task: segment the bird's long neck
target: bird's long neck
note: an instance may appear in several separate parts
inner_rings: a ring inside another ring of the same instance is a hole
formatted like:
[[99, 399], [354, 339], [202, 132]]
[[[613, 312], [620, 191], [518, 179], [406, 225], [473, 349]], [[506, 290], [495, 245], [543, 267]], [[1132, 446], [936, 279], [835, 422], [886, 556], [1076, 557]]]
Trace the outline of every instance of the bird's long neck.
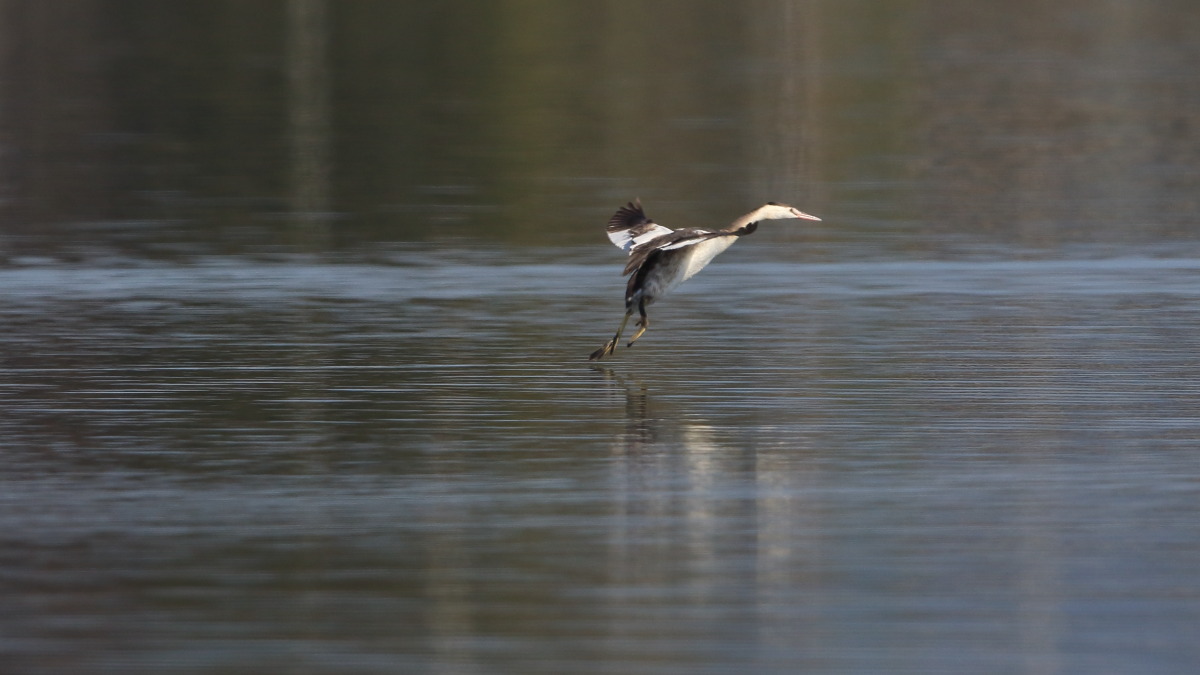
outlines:
[[726, 228], [723, 231], [740, 235], [751, 234], [757, 229], [761, 209], [755, 210], [740, 217], [734, 221]]
[[723, 230], [729, 232], [735, 232], [751, 224], [756, 222], [758, 213], [756, 209], [756, 211], [746, 214], [736, 219], [727, 227]]

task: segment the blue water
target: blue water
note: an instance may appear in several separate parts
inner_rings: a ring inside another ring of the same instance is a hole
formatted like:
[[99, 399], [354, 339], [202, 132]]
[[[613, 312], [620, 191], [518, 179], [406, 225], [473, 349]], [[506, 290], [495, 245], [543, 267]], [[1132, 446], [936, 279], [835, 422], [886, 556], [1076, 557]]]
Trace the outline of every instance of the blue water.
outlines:
[[796, 672], [1185, 672], [1195, 662], [1200, 506], [1196, 361], [1200, 260], [1150, 257], [814, 264], [774, 262], [762, 251], [719, 262], [652, 310], [656, 322], [639, 344], [596, 366], [584, 360], [620, 319], [620, 280], [610, 264], [452, 263], [432, 267], [222, 260], [113, 266], [34, 264], [0, 270], [5, 296], [0, 431], [5, 438], [0, 559], [5, 600], [0, 645], [16, 672], [92, 671], [543, 672]]

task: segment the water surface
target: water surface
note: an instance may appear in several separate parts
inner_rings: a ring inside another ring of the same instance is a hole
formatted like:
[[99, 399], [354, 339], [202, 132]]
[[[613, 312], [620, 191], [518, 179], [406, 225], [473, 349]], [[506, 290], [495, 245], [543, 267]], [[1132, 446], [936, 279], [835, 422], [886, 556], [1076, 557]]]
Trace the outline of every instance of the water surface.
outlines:
[[[1194, 259], [826, 264], [770, 263], [720, 261], [655, 312], [655, 324], [638, 345], [597, 366], [583, 359], [614, 323], [612, 265], [441, 263], [434, 268], [313, 263], [8, 269], [0, 273], [6, 289], [5, 484], [6, 653], [28, 668], [239, 670], [278, 666], [356, 672], [403, 670], [586, 672], [813, 668], [832, 671], [925, 670], [1038, 671], [1057, 664], [1178, 672], [1195, 659], [1197, 534], [1195, 324], [1200, 262]], [[420, 290], [413, 281], [458, 279]]]
[[[1196, 11], [1182, 0], [931, 5], [892, 2], [578, 3], [75, 2], [67, 15], [46, 2], [0, 0], [0, 401], [0, 659], [5, 673], [795, 673], [1188, 673], [1200, 662], [1194, 635], [1200, 622], [1200, 380], [1200, 240], [1196, 228], [1200, 121]], [[719, 226], [768, 199], [794, 203], [824, 222], [768, 223], [658, 305], [642, 341], [597, 365], [586, 361], [621, 319], [621, 254], [601, 234], [610, 213], [635, 196], [665, 226]]]

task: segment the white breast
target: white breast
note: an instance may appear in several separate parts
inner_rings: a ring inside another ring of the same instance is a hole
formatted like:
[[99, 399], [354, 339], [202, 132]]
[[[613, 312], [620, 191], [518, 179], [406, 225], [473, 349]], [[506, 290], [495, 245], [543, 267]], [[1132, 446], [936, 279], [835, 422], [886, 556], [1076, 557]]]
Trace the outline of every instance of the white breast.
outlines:
[[664, 249], [664, 253], [670, 253], [661, 258], [652, 273], [648, 275], [644, 282], [643, 292], [651, 301], [665, 294], [701, 270], [716, 256], [731, 246], [738, 238], [730, 236], [713, 238], [680, 248]]
[[719, 254], [725, 251], [738, 239], [734, 236], [721, 236], [701, 242], [688, 248], [690, 254], [686, 260], [685, 266], [680, 282], [693, 276], [700, 271]]

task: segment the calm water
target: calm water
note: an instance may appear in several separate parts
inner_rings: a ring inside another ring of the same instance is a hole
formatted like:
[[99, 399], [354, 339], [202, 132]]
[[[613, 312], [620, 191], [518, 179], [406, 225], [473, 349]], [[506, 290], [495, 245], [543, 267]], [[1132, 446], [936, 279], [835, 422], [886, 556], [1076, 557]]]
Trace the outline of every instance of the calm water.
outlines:
[[5, 298], [3, 538], [4, 650], [25, 670], [395, 671], [652, 672], [812, 669], [818, 671], [1183, 672], [1198, 656], [1192, 636], [1200, 614], [1200, 470], [1197, 465], [1200, 260], [1146, 258], [1010, 262], [772, 263], [761, 249], [741, 263], [733, 253], [661, 308], [642, 343], [598, 367], [582, 359], [612, 328], [613, 265], [453, 262], [430, 265], [232, 264], [226, 261], [132, 267], [15, 267], [0, 272]]
[[[1192, 673], [1200, 663], [1200, 235], [1196, 223], [1200, 145], [1199, 17], [1189, 3], [1021, 3], [940, 10], [903, 3], [689, 3], [686, 15], [672, 3], [499, 6], [472, 2], [330, 4], [301, 0], [260, 4], [79, 2], [71, 21], [35, 2], [0, 2], [4, 18], [0, 155], [6, 158], [0, 228], [0, 650], [3, 673]], [[597, 365], [585, 361], [620, 321], [621, 257], [601, 233], [615, 206], [638, 195], [664, 225], [719, 225], [768, 198], [794, 202], [824, 223], [768, 223], [651, 311], [654, 324], [638, 344]], [[632, 56], [628, 44], [661, 44], [659, 63]]]

